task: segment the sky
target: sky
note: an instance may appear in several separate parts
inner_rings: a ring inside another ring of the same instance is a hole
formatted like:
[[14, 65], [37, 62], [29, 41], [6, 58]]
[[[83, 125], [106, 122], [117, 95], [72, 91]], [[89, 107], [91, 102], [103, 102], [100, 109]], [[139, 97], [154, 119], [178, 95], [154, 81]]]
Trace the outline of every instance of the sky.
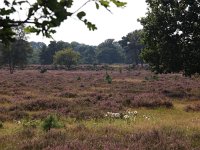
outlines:
[[[101, 43], [107, 39], [111, 39], [120, 40], [124, 36], [133, 31], [137, 29], [141, 29], [142, 27], [138, 21], [137, 23], [137, 19], [145, 16], [146, 11], [147, 7], [145, 0], [120, 0], [128, 3], [125, 8], [116, 8], [113, 4], [110, 9], [111, 9], [112, 13], [109, 12], [103, 7], [97, 10], [94, 3], [89, 3], [81, 9], [87, 13], [86, 18], [97, 26], [98, 29], [94, 31], [90, 31], [84, 24], [84, 23], [80, 21], [74, 16], [68, 19], [62, 23], [60, 27], [56, 28], [57, 33], [53, 35], [53, 39], [58, 41], [71, 42], [75, 41], [81, 43], [92, 45], [97, 45]], [[31, 34], [28, 39], [29, 41], [44, 42], [48, 44], [52, 39], [48, 39], [39, 35], [40, 36]], [[77, 10], [86, 0], [75, 0], [72, 10], [73, 11]]]

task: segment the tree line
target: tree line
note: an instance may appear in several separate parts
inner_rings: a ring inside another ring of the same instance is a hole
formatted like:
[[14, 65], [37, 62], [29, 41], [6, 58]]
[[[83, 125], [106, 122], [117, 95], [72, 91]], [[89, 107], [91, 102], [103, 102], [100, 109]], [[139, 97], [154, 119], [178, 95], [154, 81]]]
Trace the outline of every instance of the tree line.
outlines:
[[[106, 63], [110, 64], [115, 63], [129, 63], [136, 64], [145, 62], [149, 64], [152, 70], [158, 73], [166, 73], [183, 72], [184, 75], [189, 76], [196, 74], [200, 74], [200, 4], [200, 0], [146, 0], [147, 6], [148, 6], [146, 16], [139, 19], [139, 21], [144, 28], [140, 31], [135, 31], [123, 37], [120, 41], [116, 42], [112, 39], [107, 40], [97, 46], [90, 46], [78, 43], [52, 42], [47, 46], [43, 44], [42, 49], [34, 50], [32, 59], [28, 62], [38, 62], [42, 64], [52, 64], [54, 60], [54, 55], [64, 48], [68, 50], [71, 49], [80, 54], [80, 63]], [[110, 12], [111, 3], [118, 7], [125, 7], [126, 3], [116, 0], [97, 0], [91, 1], [89, 0], [78, 9], [72, 12], [69, 11], [73, 4], [73, 0], [63, 1], [57, 0], [45, 1], [47, 0], [42, 0], [31, 3], [28, 1], [21, 1], [13, 0], [12, 3], [8, 0], [3, 0], [3, 7], [0, 7], [0, 41], [4, 46], [0, 45], [1, 50], [0, 53], [0, 64], [9, 64], [11, 72], [15, 65], [21, 65], [16, 60], [20, 54], [15, 54], [14, 49], [16, 49], [19, 44], [25, 43], [25, 39], [18, 39], [19, 32], [16, 32], [15, 28], [23, 25], [27, 25], [25, 28], [26, 33], [34, 33], [38, 34], [42, 33], [44, 36], [49, 37], [55, 32], [54, 28], [60, 26], [61, 23], [74, 15], [87, 26], [89, 30], [97, 30], [97, 26], [86, 19], [86, 13], [80, 9], [88, 3], [95, 3], [96, 9], [103, 7]], [[29, 7], [25, 10], [28, 10], [25, 20], [21, 20], [13, 19], [11, 16], [19, 12], [27, 3]]]
[[143, 47], [141, 43], [141, 33], [140, 29], [135, 31], [130, 33], [122, 38], [122, 40], [118, 41], [114, 41], [114, 39], [108, 39], [101, 43], [97, 46], [93, 46], [79, 43], [78, 42], [74, 42], [68, 43], [70, 42], [56, 41], [51, 41], [49, 45], [45, 45], [44, 43], [38, 42], [30, 42], [30, 43], [33, 48], [33, 54], [30, 63], [34, 64], [38, 64], [49, 65], [54, 63], [54, 59], [53, 59], [56, 52], [66, 49], [71, 49], [76, 52], [80, 54], [80, 58], [78, 62], [80, 64], [111, 64], [120, 63], [133, 64], [137, 65], [143, 62], [140, 56], [141, 51]]
[[21, 39], [17, 40], [11, 44], [10, 51], [1, 43], [0, 51], [0, 55], [1, 65], [9, 65], [9, 58], [13, 59], [13, 70], [15, 66], [22, 67], [27, 64], [41, 64], [43, 65], [62, 64], [67, 61], [62, 58], [62, 61], [57, 59], [61, 59], [61, 55], [65, 55], [67, 59], [67, 55], [63, 53], [66, 52], [69, 56], [70, 49], [73, 53], [77, 53], [78, 58], [73, 64], [112, 64], [121, 63], [132, 64], [136, 65], [143, 62], [140, 56], [141, 51], [143, 47], [141, 43], [141, 30], [136, 30], [130, 33], [125, 36], [119, 41], [114, 41], [114, 39], [108, 39], [96, 46], [87, 45], [76, 42], [70, 42], [72, 43], [61, 41], [52, 41], [47, 45], [42, 42], [27, 42], [25, 36], [21, 37]]

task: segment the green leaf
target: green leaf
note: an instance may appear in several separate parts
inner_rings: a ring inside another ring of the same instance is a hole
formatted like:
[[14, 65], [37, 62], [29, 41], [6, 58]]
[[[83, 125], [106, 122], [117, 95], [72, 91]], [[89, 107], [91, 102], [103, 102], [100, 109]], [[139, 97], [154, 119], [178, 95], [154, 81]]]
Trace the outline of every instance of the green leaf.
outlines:
[[122, 7], [126, 6], [127, 3], [126, 2], [122, 2], [117, 0], [111, 0], [111, 2], [112, 2], [118, 7]]
[[55, 32], [56, 34], [56, 30], [50, 30], [49, 32], [54, 34]]
[[110, 6], [109, 5], [110, 3], [108, 1], [104, 0], [100, 0], [100, 2], [99, 0], [100, 4], [106, 8]]
[[0, 10], [0, 15], [10, 15], [10, 14], [15, 12], [15, 10], [11, 8], [12, 9], [5, 10], [7, 9], [3, 8], [1, 9]]
[[96, 9], [99, 9], [99, 4], [97, 3], [95, 3], [96, 7]]
[[35, 27], [34, 27], [29, 26], [27, 27], [23, 30], [27, 33], [34, 33], [38, 31]]
[[78, 13], [77, 16], [80, 20], [85, 16], [86, 16], [86, 13], [83, 11], [82, 11]]
[[4, 4], [7, 6], [11, 5], [9, 4], [11, 3], [7, 1], [9, 0], [4, 0]]

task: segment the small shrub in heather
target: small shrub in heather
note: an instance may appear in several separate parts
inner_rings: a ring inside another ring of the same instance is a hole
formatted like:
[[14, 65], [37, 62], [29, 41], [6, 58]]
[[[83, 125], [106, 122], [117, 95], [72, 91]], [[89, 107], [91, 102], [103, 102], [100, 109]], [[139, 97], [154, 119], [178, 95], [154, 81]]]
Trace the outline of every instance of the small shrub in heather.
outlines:
[[81, 78], [79, 75], [77, 78], [78, 81], [82, 79]]
[[106, 73], [106, 78], [105, 79], [108, 84], [111, 84], [112, 83], [112, 79], [110, 75]]
[[52, 128], [60, 128], [64, 126], [60, 124], [62, 123], [59, 122], [57, 117], [53, 115], [48, 116], [44, 121], [43, 120], [42, 127], [44, 131], [48, 131]]
[[0, 121], [0, 129], [3, 128], [3, 123], [4, 122]]
[[47, 72], [47, 68], [41, 68], [40, 71], [40, 73], [44, 73]]

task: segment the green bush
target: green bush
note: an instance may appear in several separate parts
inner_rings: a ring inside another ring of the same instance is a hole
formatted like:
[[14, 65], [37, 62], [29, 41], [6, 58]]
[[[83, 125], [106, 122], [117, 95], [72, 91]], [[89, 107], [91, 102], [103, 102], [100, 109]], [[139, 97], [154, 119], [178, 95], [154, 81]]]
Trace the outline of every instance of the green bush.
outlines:
[[44, 131], [48, 131], [52, 128], [61, 128], [62, 126], [60, 122], [59, 122], [57, 117], [53, 115], [48, 116], [44, 121], [43, 120], [42, 127]]
[[109, 85], [110, 84], [112, 83], [112, 79], [110, 75], [108, 74], [106, 74], [106, 77], [105, 79]]
[[0, 121], [0, 129], [3, 128], [3, 123], [4, 122]]
[[40, 73], [44, 73], [48, 71], [47, 70], [46, 68], [41, 68], [40, 71]]

